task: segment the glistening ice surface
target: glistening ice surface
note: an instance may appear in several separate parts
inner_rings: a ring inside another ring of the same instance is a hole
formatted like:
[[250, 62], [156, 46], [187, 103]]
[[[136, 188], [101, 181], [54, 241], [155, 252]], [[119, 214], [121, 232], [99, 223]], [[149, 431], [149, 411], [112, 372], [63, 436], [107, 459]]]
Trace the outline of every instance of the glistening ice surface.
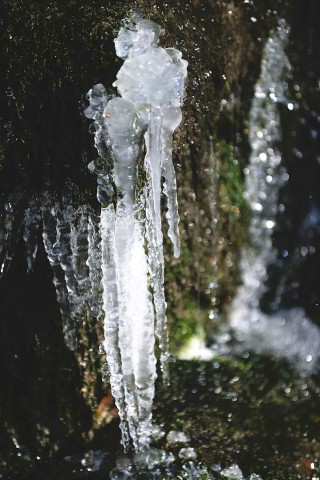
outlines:
[[[101, 159], [92, 163], [88, 167], [98, 175], [98, 189], [97, 196], [102, 205], [101, 220], [101, 246], [105, 347], [113, 393], [120, 415], [123, 445], [126, 449], [131, 438], [136, 451], [148, 449], [151, 432], [151, 413], [156, 375], [156, 360], [154, 352], [155, 334], [158, 340], [164, 381], [168, 381], [168, 342], [164, 280], [163, 238], [161, 220], [161, 191], [167, 196], [169, 234], [174, 246], [174, 254], [177, 258], [180, 253], [178, 225], [179, 219], [176, 192], [176, 182], [172, 158], [172, 134], [181, 122], [181, 109], [187, 72], [187, 62], [183, 60], [180, 52], [173, 48], [163, 49], [157, 45], [163, 30], [159, 25], [134, 15], [130, 20], [126, 20], [115, 41], [116, 54], [125, 60], [114, 83], [121, 97], [108, 97], [102, 84], [95, 86], [88, 94], [90, 105], [85, 112], [88, 118], [94, 119], [95, 144]], [[141, 185], [141, 158], [144, 146], [146, 151], [142, 168], [146, 181]]]

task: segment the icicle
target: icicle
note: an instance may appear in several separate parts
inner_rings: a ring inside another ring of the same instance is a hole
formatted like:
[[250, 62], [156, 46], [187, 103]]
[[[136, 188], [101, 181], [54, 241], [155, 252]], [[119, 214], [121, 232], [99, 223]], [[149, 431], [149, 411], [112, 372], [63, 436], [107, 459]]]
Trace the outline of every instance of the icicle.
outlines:
[[148, 274], [147, 260], [144, 249], [144, 241], [140, 224], [135, 218], [133, 213], [127, 210], [125, 206], [120, 204], [117, 209], [115, 232], [116, 264], [118, 278], [119, 300], [119, 344], [121, 352], [122, 365], [125, 382], [125, 396], [130, 432], [136, 450], [140, 450], [147, 446], [150, 440], [151, 426], [151, 411], [154, 392], [154, 383], [156, 376], [154, 349], [154, 325], [152, 301], [147, 282]]
[[76, 350], [77, 343], [74, 319], [72, 318], [68, 292], [65, 279], [65, 276], [60, 264], [59, 251], [56, 247], [57, 237], [57, 217], [54, 204], [47, 193], [47, 199], [42, 207], [43, 231], [42, 235], [44, 247], [53, 272], [53, 282], [56, 290], [57, 300], [59, 304], [61, 315], [64, 335], [67, 346], [72, 350]]
[[140, 224], [135, 217], [135, 194], [137, 161], [141, 151], [141, 139], [142, 131], [132, 104], [120, 98], [113, 98], [107, 105], [104, 112], [114, 160], [114, 180], [123, 197], [117, 208], [115, 219], [114, 241], [115, 255], [115, 271], [113, 275], [118, 280], [119, 322], [119, 336], [118, 340], [121, 356], [126, 411], [130, 435], [136, 450], [140, 450], [148, 446], [151, 426], [151, 410], [154, 392], [155, 370], [154, 341], [153, 308], [147, 282], [148, 269], [146, 256], [144, 250], [144, 242]]
[[41, 212], [39, 199], [33, 198], [30, 202], [28, 207], [25, 211], [23, 223], [24, 223], [24, 227], [23, 238], [25, 242], [26, 247], [27, 263], [27, 269], [30, 273], [33, 269], [33, 265], [36, 258], [38, 247], [38, 236], [39, 228], [41, 220]]
[[89, 269], [90, 287], [90, 292], [89, 305], [91, 310], [95, 315], [95, 316], [100, 318], [103, 312], [101, 307], [102, 303], [102, 284], [101, 255], [101, 244], [100, 246], [101, 239], [98, 222], [94, 214], [90, 212], [88, 220], [88, 257], [86, 263]]
[[[156, 46], [164, 30], [152, 21], [141, 19], [136, 13], [120, 30], [115, 43], [117, 55], [126, 59], [118, 73], [115, 85], [122, 97], [108, 98], [102, 85], [97, 85], [87, 94], [91, 105], [84, 111], [88, 117], [94, 119], [95, 143], [101, 159], [89, 165], [90, 170], [98, 174], [98, 185], [103, 185], [106, 195], [97, 194], [103, 206], [101, 216], [101, 231], [105, 321], [105, 343], [113, 388], [120, 414], [124, 446], [128, 443], [129, 433], [136, 451], [145, 451], [149, 446], [151, 430], [151, 414], [156, 374], [154, 347], [155, 333], [159, 342], [164, 379], [168, 379], [167, 364], [169, 355], [164, 288], [163, 238], [161, 224], [161, 181], [163, 176], [165, 180], [164, 190], [168, 200], [169, 237], [173, 240], [175, 257], [180, 255], [178, 226], [179, 222], [176, 193], [176, 184], [172, 159], [172, 134], [181, 121], [181, 111], [187, 63], [181, 59], [181, 53], [174, 49], [164, 49]], [[145, 188], [140, 190], [140, 200], [136, 191], [138, 160], [142, 153], [143, 138], [146, 146], [146, 155], [144, 165], [147, 181]], [[112, 204], [116, 188], [119, 194], [116, 210]], [[147, 241], [148, 257], [145, 250], [145, 237]], [[110, 162], [110, 152], [113, 160], [113, 171]]]
[[19, 204], [22, 199], [22, 195], [18, 194], [11, 194], [4, 206], [4, 212], [1, 213], [0, 222], [0, 278], [7, 272], [11, 264], [18, 241], [21, 229], [21, 221], [20, 216], [21, 209]]
[[73, 273], [77, 286], [78, 298], [77, 296], [79, 322], [86, 316], [88, 322], [93, 322], [93, 313], [89, 307], [91, 303], [91, 288], [88, 265], [87, 266], [88, 254], [88, 207], [81, 207], [74, 213], [71, 225], [70, 242], [72, 257], [72, 267]]
[[146, 193], [146, 238], [148, 242], [148, 259], [151, 281], [151, 285], [153, 292], [153, 298], [155, 311], [156, 325], [156, 335], [158, 339], [160, 351], [160, 359], [163, 376], [163, 380], [165, 384], [169, 384], [169, 343], [167, 327], [166, 306], [164, 287], [164, 266], [163, 249], [159, 248], [155, 240], [156, 236], [155, 231], [155, 226], [153, 220], [153, 212], [152, 197]]
[[115, 239], [115, 211], [113, 205], [101, 210], [101, 240], [102, 262], [103, 286], [103, 306], [105, 315], [104, 324], [104, 347], [106, 352], [110, 376], [110, 380], [112, 391], [119, 413], [123, 445], [126, 451], [129, 444], [129, 436], [124, 391], [123, 369], [119, 343], [119, 322], [120, 320], [119, 311], [118, 287], [116, 266]]
[[76, 211], [71, 203], [72, 188], [68, 187], [60, 204], [54, 200], [47, 194], [42, 209], [43, 235], [43, 242], [46, 253], [53, 272], [53, 280], [60, 309], [65, 340], [69, 348], [74, 351], [77, 347], [77, 341], [78, 329], [85, 319], [91, 323], [101, 316], [102, 308], [101, 259], [100, 236], [98, 226], [93, 213], [88, 207], [79, 207]]
[[177, 69], [175, 76], [177, 89], [180, 100], [180, 106], [171, 105], [165, 108], [165, 113], [163, 118], [162, 133], [162, 150], [163, 156], [161, 164], [162, 168], [162, 174], [164, 178], [164, 193], [167, 197], [167, 204], [168, 210], [166, 215], [169, 225], [168, 234], [174, 248], [174, 255], [177, 259], [180, 255], [179, 217], [178, 208], [176, 178], [172, 158], [172, 148], [173, 133], [180, 124], [182, 119], [181, 108], [183, 101], [185, 85], [185, 81], [187, 76], [187, 62], [182, 59], [181, 52], [173, 48], [165, 48], [166, 52], [171, 57], [173, 62]]
[[8, 248], [10, 244], [11, 235], [13, 227], [14, 216], [14, 212], [12, 207], [10, 203], [5, 205], [5, 211], [2, 215], [1, 221], [0, 240], [1, 269], [0, 273], [1, 277], [7, 269], [7, 264], [9, 259], [8, 254]]
[[169, 225], [168, 234], [174, 248], [174, 255], [177, 259], [180, 255], [180, 247], [179, 224], [180, 220], [178, 211], [177, 190], [175, 172], [172, 160], [172, 134], [170, 130], [168, 133], [163, 135], [165, 156], [162, 165], [162, 174], [164, 178], [164, 184], [163, 191], [167, 198], [167, 204], [168, 210], [166, 216]]

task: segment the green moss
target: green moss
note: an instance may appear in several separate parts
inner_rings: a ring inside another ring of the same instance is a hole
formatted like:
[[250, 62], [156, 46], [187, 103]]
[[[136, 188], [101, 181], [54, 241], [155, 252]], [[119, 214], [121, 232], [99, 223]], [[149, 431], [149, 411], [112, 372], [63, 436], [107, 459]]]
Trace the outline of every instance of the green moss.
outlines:
[[239, 160], [237, 157], [234, 147], [223, 140], [216, 142], [215, 153], [216, 157], [217, 189], [216, 238], [216, 257], [217, 287], [216, 294], [221, 311], [222, 306], [227, 305], [232, 299], [235, 293], [239, 280], [239, 267], [240, 253], [242, 248], [248, 245], [249, 208], [244, 197], [244, 179]]

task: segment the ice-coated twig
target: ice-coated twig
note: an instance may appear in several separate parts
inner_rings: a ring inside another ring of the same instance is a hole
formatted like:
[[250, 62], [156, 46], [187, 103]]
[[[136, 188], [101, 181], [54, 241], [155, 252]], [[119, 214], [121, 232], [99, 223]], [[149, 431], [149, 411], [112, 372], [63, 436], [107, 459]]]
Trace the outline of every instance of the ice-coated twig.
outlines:
[[165, 312], [166, 308], [163, 290], [163, 242], [160, 207], [161, 201], [161, 177], [163, 173], [165, 181], [164, 191], [168, 199], [169, 238], [173, 241], [175, 257], [180, 255], [180, 245], [178, 229], [179, 219], [176, 194], [176, 183], [172, 159], [172, 134], [181, 122], [181, 106], [183, 101], [184, 85], [187, 74], [187, 62], [182, 59], [181, 52], [172, 48], [164, 49], [156, 45], [162, 32], [160, 28], [148, 20], [141, 20], [137, 28], [130, 30], [130, 25], [125, 28], [121, 29], [115, 43], [118, 55], [127, 58], [117, 75], [117, 79], [114, 83], [122, 97], [133, 104], [137, 113], [146, 129], [145, 138], [146, 147], [145, 168], [148, 180], [147, 187], [147, 221], [153, 225], [148, 228], [148, 240], [150, 273], [153, 283], [156, 320], [156, 332], [160, 347], [162, 360], [168, 358], [167, 344], [166, 319]]

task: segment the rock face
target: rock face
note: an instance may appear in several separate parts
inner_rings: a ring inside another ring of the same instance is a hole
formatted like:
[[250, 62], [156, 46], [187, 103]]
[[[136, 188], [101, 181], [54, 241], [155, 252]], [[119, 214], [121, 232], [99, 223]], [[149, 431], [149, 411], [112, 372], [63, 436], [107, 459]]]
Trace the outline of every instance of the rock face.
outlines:
[[[96, 180], [86, 168], [96, 157], [91, 138], [87, 133], [88, 123], [82, 114], [85, 107], [84, 93], [94, 84], [103, 83], [110, 92], [119, 67], [113, 45], [114, 29], [118, 29], [131, 7], [140, 8], [143, 15], [166, 28], [166, 44], [178, 48], [189, 63], [189, 78], [183, 119], [174, 139], [180, 217], [181, 260], [171, 260], [171, 245], [165, 238], [165, 254], [169, 262], [166, 277], [169, 327], [173, 346], [177, 346], [201, 324], [208, 332], [212, 327], [212, 319], [224, 310], [234, 293], [238, 279], [237, 268], [239, 248], [245, 242], [248, 222], [243, 194], [242, 168], [248, 155], [246, 125], [254, 84], [258, 76], [262, 47], [278, 15], [285, 16], [291, 9], [284, 1], [280, 11], [276, 1], [261, 1], [257, 7], [252, 2], [220, 1], [167, 1], [107, 2], [96, 0], [91, 2], [52, 0], [44, 3], [16, 0], [0, 6], [4, 41], [1, 47], [3, 68], [7, 73], [1, 76], [0, 147], [0, 212], [1, 216], [0, 259], [3, 269], [0, 290], [1, 323], [0, 426], [3, 456], [0, 460], [8, 468], [8, 458], [18, 449], [33, 456], [75, 450], [90, 439], [99, 437], [102, 416], [112, 420], [114, 412], [106, 384], [102, 384], [103, 360], [97, 351], [98, 341], [102, 339], [101, 325], [90, 321], [90, 315], [85, 313], [77, 328], [78, 350], [72, 354], [65, 345], [63, 334], [63, 311], [58, 306], [52, 273], [41, 237], [43, 226], [37, 221], [39, 198], [50, 197], [64, 212], [66, 200], [76, 206], [85, 205], [97, 213]], [[29, 231], [22, 230], [23, 220], [35, 210]], [[23, 236], [30, 238], [29, 245], [39, 246], [29, 249], [27, 266]], [[294, 10], [295, 30], [302, 36], [298, 12]], [[304, 14], [311, 17], [315, 3], [309, 0]], [[308, 83], [301, 67], [298, 75]], [[275, 239], [282, 246], [282, 238]], [[315, 152], [313, 143], [309, 152]]]

